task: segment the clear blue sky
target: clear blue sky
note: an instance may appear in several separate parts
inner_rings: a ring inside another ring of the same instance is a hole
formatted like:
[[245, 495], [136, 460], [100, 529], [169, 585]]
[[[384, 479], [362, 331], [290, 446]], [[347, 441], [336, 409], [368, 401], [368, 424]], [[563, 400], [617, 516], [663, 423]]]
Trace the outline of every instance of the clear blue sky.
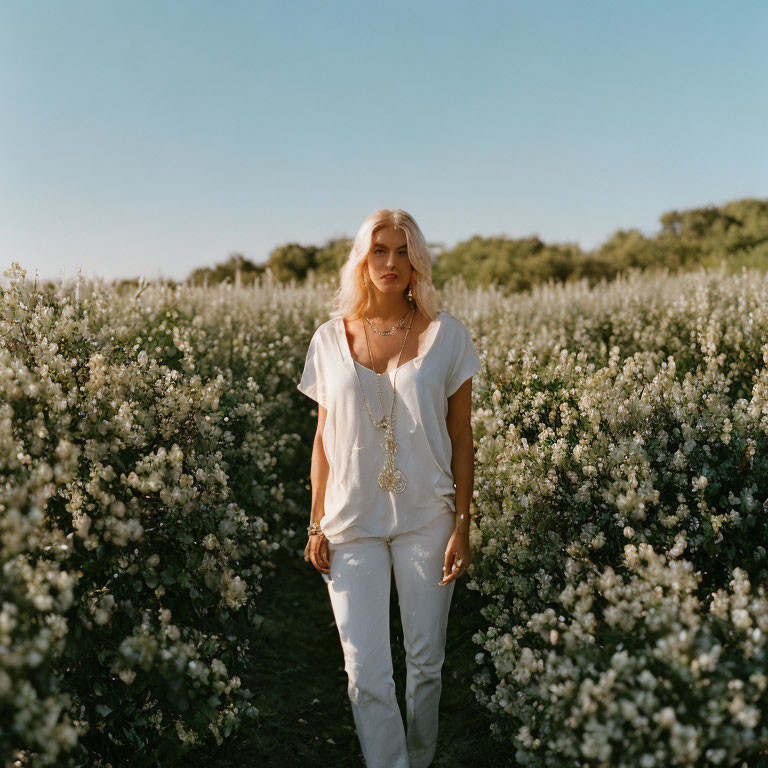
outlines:
[[353, 236], [366, 216], [376, 208], [403, 208], [414, 214], [428, 241], [452, 244], [475, 235], [539, 236], [547, 242], [575, 242], [590, 250], [620, 228], [636, 227], [652, 235], [663, 212], [748, 197], [768, 197], [768, 2], [705, 0], [543, 0], [370, 2], [366, 0], [0, 0], [0, 242], [4, 269], [14, 260], [45, 278], [74, 277], [81, 266], [85, 275], [185, 278], [194, 267], [216, 264], [235, 250], [260, 263], [274, 246], [291, 241], [318, 245], [335, 236]]

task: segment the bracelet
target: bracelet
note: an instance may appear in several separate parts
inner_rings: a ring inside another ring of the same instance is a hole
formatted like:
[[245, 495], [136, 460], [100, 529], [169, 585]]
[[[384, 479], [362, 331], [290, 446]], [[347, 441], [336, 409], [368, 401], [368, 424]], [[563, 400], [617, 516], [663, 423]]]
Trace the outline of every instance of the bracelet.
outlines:
[[309, 535], [318, 534], [324, 534], [318, 522], [311, 522], [309, 526], [307, 527], [307, 531]]

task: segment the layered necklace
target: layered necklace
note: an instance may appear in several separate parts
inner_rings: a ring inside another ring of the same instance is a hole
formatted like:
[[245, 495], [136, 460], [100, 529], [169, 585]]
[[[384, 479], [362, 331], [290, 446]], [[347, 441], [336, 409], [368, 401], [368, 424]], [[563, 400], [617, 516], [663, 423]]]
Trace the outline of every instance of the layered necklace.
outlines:
[[[383, 444], [385, 451], [385, 463], [378, 477], [378, 485], [382, 491], [391, 491], [395, 493], [400, 493], [405, 489], [407, 480], [403, 472], [395, 467], [395, 456], [399, 449], [399, 444], [395, 441], [394, 434], [396, 390], [396, 379], [402, 353], [411, 325], [415, 308], [414, 304], [399, 322], [387, 331], [379, 331], [364, 317], [364, 332], [370, 360], [376, 374], [377, 388], [383, 417], [377, 421], [373, 416], [357, 367], [353, 365], [355, 369], [368, 413], [374, 428], [382, 434]], [[381, 374], [376, 370], [365, 326], [365, 322], [379, 335], [391, 335], [401, 328], [407, 317], [408, 323], [398, 357], [398, 363], [393, 382], [393, 395], [390, 416], [386, 415], [380, 380]]]

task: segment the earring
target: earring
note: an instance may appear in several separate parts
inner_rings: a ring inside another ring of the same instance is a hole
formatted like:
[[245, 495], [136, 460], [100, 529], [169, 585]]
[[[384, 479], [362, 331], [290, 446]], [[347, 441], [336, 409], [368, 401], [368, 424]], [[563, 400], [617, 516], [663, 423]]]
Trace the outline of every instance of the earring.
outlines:
[[413, 296], [410, 284], [409, 283], [409, 288], [407, 296], [407, 298], [409, 301], [413, 301]]

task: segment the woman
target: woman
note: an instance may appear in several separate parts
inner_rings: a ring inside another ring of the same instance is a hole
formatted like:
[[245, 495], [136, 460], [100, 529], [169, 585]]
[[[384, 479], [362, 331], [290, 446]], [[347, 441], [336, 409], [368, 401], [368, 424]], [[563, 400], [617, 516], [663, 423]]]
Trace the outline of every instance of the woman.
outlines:
[[[327, 582], [344, 655], [350, 701], [359, 742], [368, 768], [422, 768], [429, 765], [435, 753], [448, 612], [456, 580], [470, 565], [469, 508], [474, 476], [474, 450], [471, 426], [471, 378], [481, 365], [466, 326], [445, 311], [437, 311], [430, 256], [421, 229], [406, 211], [381, 209], [370, 215], [360, 228], [343, 269], [331, 319], [319, 326], [311, 339], [299, 390], [318, 402], [318, 422], [311, 463], [312, 503], [305, 556]], [[396, 699], [389, 638], [390, 583], [394, 570], [406, 652], [407, 737]]]

